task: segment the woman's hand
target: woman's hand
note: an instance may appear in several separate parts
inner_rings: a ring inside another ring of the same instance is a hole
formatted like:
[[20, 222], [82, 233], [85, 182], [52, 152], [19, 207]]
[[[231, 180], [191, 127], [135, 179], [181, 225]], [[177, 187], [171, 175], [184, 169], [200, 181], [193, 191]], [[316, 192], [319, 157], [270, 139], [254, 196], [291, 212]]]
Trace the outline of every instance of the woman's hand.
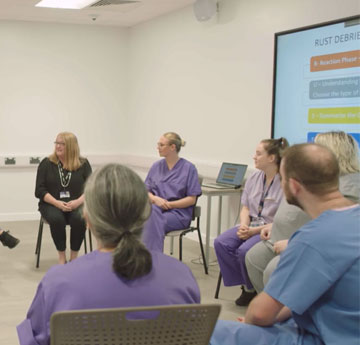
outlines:
[[80, 206], [81, 206], [82, 202], [78, 199], [74, 199], [76, 200], [72, 200], [66, 203], [67, 207], [69, 207], [71, 211], [75, 210], [76, 209]]
[[172, 208], [170, 204], [167, 200], [162, 198], [158, 196], [154, 196], [153, 199], [153, 203], [159, 207], [164, 210], [168, 210]]
[[260, 233], [260, 236], [261, 240], [265, 240], [265, 241], [270, 239], [271, 235], [272, 225], [272, 223], [268, 223], [270, 224], [266, 224], [262, 229]]
[[288, 244], [288, 240], [280, 240], [282, 241], [278, 241], [274, 243], [274, 250], [276, 254], [279, 254], [285, 250]]
[[250, 226], [244, 225], [240, 225], [237, 232], [237, 235], [240, 239], [245, 240], [246, 240], [254, 235], [252, 231], [249, 227]]
[[65, 212], [70, 212], [71, 210], [71, 209], [67, 204], [67, 203], [60, 200], [57, 200], [56, 205], [54, 205], [62, 211]]

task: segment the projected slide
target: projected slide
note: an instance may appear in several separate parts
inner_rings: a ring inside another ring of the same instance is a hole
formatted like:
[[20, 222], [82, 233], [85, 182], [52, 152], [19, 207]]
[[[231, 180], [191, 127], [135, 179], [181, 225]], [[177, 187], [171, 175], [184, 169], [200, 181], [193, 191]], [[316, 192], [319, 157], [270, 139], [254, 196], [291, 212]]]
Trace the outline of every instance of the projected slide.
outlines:
[[360, 27], [359, 20], [344, 21], [326, 25], [276, 34], [276, 73], [274, 81], [273, 136], [277, 137], [284, 136], [292, 143], [312, 141], [317, 133], [332, 130], [343, 130], [353, 135], [360, 144]]

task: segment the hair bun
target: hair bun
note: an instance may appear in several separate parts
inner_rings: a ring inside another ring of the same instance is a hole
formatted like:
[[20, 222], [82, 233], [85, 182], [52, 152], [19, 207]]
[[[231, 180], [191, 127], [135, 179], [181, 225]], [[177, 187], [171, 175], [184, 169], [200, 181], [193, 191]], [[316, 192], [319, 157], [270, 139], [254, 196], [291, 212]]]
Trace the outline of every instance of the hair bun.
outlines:
[[282, 137], [278, 139], [279, 141], [279, 145], [282, 149], [286, 149], [289, 145], [288, 140], [287, 142], [286, 138]]

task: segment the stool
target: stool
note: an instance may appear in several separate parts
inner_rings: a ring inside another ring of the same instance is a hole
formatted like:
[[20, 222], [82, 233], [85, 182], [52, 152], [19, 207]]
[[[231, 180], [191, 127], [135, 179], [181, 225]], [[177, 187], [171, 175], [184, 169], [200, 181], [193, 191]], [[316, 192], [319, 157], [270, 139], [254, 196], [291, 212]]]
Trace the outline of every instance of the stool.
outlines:
[[[38, 233], [36, 246], [35, 255], [37, 255], [36, 266], [36, 268], [39, 268], [40, 255], [42, 238], [44, 222], [45, 224], [49, 224], [48, 223], [45, 218], [41, 216], [40, 219], [39, 228]], [[88, 230], [89, 242], [90, 251], [94, 250], [93, 249], [92, 244], [92, 238], [90, 230]], [[86, 255], [87, 253], [87, 247], [86, 234], [85, 232], [84, 239], [84, 249]]]

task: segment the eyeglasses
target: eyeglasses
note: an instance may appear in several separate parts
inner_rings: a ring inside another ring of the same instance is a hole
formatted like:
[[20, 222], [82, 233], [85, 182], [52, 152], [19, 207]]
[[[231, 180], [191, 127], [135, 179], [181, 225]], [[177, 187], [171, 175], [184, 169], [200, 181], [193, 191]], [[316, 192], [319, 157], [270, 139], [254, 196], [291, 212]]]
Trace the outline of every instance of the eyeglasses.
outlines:
[[65, 143], [63, 142], [59, 142], [55, 141], [54, 144], [56, 145], [65, 146]]
[[161, 148], [165, 146], [171, 146], [169, 144], [157, 143], [157, 147], [160, 147]]

